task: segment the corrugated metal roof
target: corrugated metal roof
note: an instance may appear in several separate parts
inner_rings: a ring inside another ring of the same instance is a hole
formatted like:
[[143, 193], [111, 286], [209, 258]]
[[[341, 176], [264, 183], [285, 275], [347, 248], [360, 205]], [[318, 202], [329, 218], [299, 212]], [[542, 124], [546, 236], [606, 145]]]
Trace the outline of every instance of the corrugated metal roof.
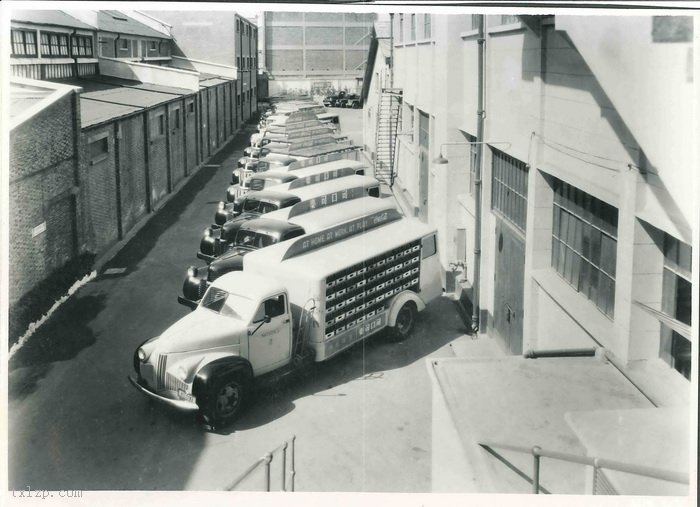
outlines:
[[61, 82], [82, 87], [83, 91], [80, 96], [81, 101], [81, 127], [85, 128], [109, 121], [172, 101], [193, 93], [192, 91], [114, 78], [99, 77], [95, 79], [78, 79]]
[[92, 30], [96, 30], [96, 28], [79, 20], [63, 11], [57, 10], [15, 10], [13, 9], [10, 16], [13, 21], [20, 21], [38, 24], [51, 25], [66, 27], [87, 29]]
[[103, 31], [125, 34], [168, 39], [172, 39], [172, 37], [156, 30], [132, 18], [120, 11], [108, 10], [104, 11], [98, 11], [97, 18], [98, 28]]

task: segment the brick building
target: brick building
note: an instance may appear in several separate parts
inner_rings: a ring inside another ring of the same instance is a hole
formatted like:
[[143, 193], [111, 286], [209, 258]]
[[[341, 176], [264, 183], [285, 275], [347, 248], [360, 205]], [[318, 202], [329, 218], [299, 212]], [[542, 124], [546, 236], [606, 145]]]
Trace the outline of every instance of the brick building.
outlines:
[[263, 45], [264, 60], [261, 65], [269, 77], [269, 92], [271, 96], [287, 93], [325, 94], [332, 90], [348, 90], [357, 93], [361, 87], [370, 40], [369, 33], [376, 17], [375, 13], [309, 12], [265, 12], [262, 26], [261, 41]]
[[[9, 249], [11, 300], [15, 300], [76, 256], [83, 231], [78, 203], [81, 198], [79, 183], [79, 88], [51, 83], [17, 78], [11, 85], [12, 102], [10, 122], [10, 147], [9, 206], [12, 215], [9, 224]], [[53, 132], [51, 136], [46, 135], [47, 131]]]
[[[233, 136], [244, 120], [256, 112], [255, 92], [249, 87], [243, 95], [237, 86], [238, 71], [231, 56], [228, 64], [191, 58], [173, 42], [172, 27], [138, 12], [131, 15], [118, 11], [25, 11], [11, 11], [12, 56], [9, 63], [12, 76], [11, 96], [10, 176], [10, 246], [10, 305], [15, 304], [43, 280], [83, 254], [102, 255], [154, 211]], [[152, 26], [138, 20], [148, 19]]]

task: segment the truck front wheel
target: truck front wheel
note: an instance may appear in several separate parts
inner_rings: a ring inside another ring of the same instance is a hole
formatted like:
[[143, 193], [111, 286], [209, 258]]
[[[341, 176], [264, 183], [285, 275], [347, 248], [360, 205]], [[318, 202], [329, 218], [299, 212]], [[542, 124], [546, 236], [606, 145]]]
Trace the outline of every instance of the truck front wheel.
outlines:
[[415, 326], [416, 317], [417, 311], [415, 303], [409, 301], [404, 303], [397, 315], [395, 325], [391, 330], [392, 340], [398, 342], [403, 341], [410, 336]]
[[247, 392], [247, 383], [241, 374], [233, 374], [213, 379], [212, 385], [207, 391], [207, 398], [203, 414], [208, 423], [216, 427], [224, 425], [233, 421], [239, 413], [245, 399]]

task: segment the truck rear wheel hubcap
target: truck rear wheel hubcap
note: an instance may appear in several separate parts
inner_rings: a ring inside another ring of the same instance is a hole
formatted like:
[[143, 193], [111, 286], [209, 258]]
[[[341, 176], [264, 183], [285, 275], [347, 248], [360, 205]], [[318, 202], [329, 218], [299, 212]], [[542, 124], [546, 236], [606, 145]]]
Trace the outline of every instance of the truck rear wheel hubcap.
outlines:
[[226, 385], [221, 389], [217, 398], [217, 410], [221, 415], [226, 415], [234, 411], [238, 404], [240, 399], [240, 393], [238, 387], [234, 385]]

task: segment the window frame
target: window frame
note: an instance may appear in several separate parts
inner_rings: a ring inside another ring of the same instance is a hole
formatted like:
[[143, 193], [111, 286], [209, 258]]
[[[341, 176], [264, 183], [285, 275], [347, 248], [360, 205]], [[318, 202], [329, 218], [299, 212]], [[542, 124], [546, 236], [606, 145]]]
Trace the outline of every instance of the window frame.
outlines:
[[[562, 180], [556, 179], [553, 187], [554, 197], [552, 206], [553, 220], [551, 239], [552, 243], [550, 266], [561, 277], [577, 292], [581, 294], [609, 319], [614, 320], [616, 283], [619, 216], [619, 209]], [[605, 211], [614, 212], [616, 224], [603, 227]]]
[[[89, 159], [89, 165], [95, 165], [107, 159], [108, 159], [110, 151], [109, 140], [109, 133], [104, 132], [90, 137], [88, 137], [87, 148]], [[99, 143], [105, 148], [98, 153], [93, 153], [93, 146], [95, 146]]]
[[93, 41], [92, 36], [77, 34], [71, 34], [71, 57], [91, 58], [94, 56]]
[[[38, 58], [40, 50], [40, 42], [37, 36], [37, 31], [35, 30], [16, 28], [11, 28], [11, 43], [12, 51], [11, 53], [12, 57], [33, 58]], [[21, 34], [21, 41], [15, 41], [15, 34]], [[21, 44], [22, 52], [20, 53], [16, 52], [16, 47]], [[33, 37], [33, 41], [29, 42], [27, 40], [27, 36], [31, 36]], [[33, 53], [27, 51], [28, 49], [33, 47]]]
[[430, 39], [432, 36], [432, 15], [428, 13], [424, 13], [423, 26], [423, 35], [425, 39]]

